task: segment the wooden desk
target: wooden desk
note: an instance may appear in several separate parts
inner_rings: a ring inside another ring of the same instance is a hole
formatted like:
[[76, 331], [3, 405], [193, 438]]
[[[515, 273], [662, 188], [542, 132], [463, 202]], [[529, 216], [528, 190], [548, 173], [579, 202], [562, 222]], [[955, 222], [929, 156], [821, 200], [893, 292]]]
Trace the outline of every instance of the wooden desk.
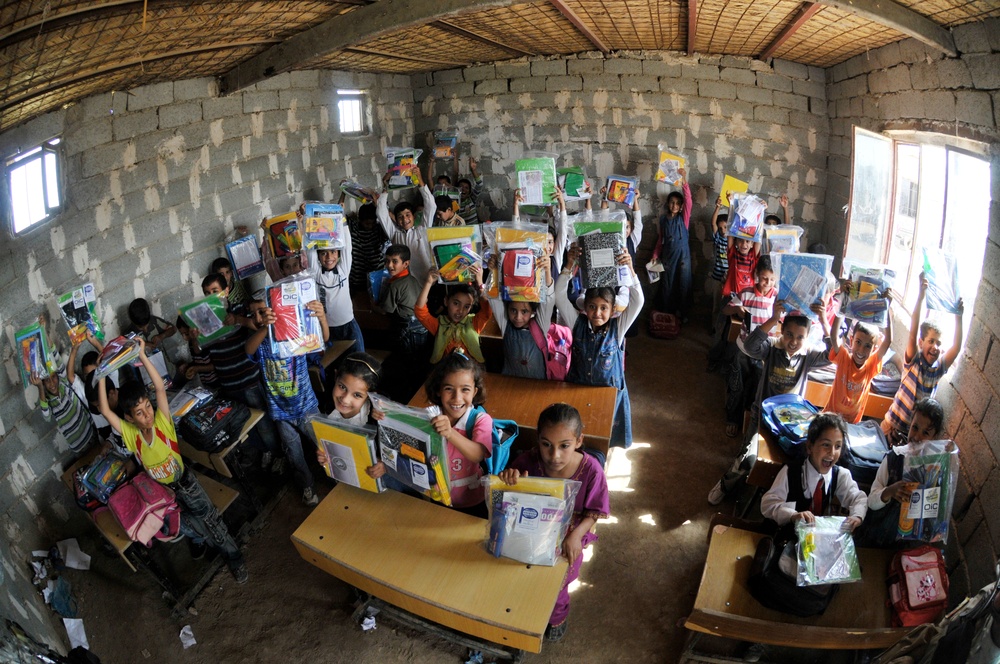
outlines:
[[863, 578], [861, 583], [843, 584], [823, 615], [803, 618], [767, 609], [751, 596], [746, 584], [757, 543], [764, 535], [718, 524], [713, 530], [701, 582], [692, 612], [685, 622], [685, 628], [726, 638], [790, 647], [806, 647], [822, 649], [864, 649], [889, 647], [909, 632], [910, 628], [891, 628], [885, 579], [892, 550], [857, 549]]
[[[562, 402], [572, 405], [579, 410], [583, 421], [584, 444], [607, 455], [612, 431], [617, 390], [611, 387], [593, 387], [561, 382], [521, 378], [486, 372], [484, 377], [487, 397], [485, 406], [488, 413], [495, 418], [512, 420], [518, 423], [520, 430], [517, 447], [524, 448], [521, 438], [528, 434], [525, 444], [534, 444], [535, 430], [540, 413], [550, 404]], [[409, 406], [424, 407], [430, 405], [421, 389], [410, 401]]]
[[182, 456], [195, 462], [206, 468], [213, 469], [221, 475], [231, 479], [234, 477], [232, 471], [226, 462], [227, 455], [239, 445], [246, 440], [250, 432], [263, 417], [263, 411], [251, 407], [249, 419], [244, 425], [238, 438], [225, 447], [215, 452], [210, 453], [197, 449], [185, 441], [178, 435], [179, 450]]
[[355, 340], [340, 340], [332, 342], [330, 346], [324, 353], [322, 357], [321, 362], [324, 368], [328, 368], [333, 364], [355, 344]]
[[488, 554], [483, 545], [486, 524], [484, 520], [391, 490], [378, 495], [339, 483], [292, 535], [292, 541], [302, 558], [337, 578], [406, 611], [458, 631], [509, 647], [540, 653], [543, 636], [566, 571], [565, 559], [553, 567], [527, 565]]

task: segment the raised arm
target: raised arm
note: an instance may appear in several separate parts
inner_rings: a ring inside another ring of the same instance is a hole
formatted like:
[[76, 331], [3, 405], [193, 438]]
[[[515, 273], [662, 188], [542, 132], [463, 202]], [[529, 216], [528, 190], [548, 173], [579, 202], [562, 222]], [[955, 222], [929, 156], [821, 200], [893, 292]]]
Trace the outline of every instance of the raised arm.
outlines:
[[81, 344], [82, 344], [83, 339], [78, 340], [73, 342], [70, 353], [68, 358], [66, 374], [68, 382], [72, 385], [75, 378], [75, 371], [77, 355]]
[[[375, 192], [376, 202], [376, 219], [388, 238], [392, 239], [395, 227], [389, 215], [388, 206], [388, 187], [384, 186], [382, 192]], [[389, 175], [387, 172], [382, 180], [385, 186], [388, 181]]]
[[437, 206], [433, 194], [424, 181], [419, 168], [416, 171], [418, 182], [419, 191], [424, 205], [423, 215], [424, 223], [424, 227], [430, 227], [433, 223], [436, 214]]
[[840, 338], [840, 331], [843, 320], [843, 314], [838, 314], [835, 318], [832, 327], [834, 333], [830, 335], [830, 340], [831, 350], [830, 355], [831, 359], [837, 356], [841, 347]]
[[691, 191], [687, 180], [685, 168], [679, 168], [678, 172], [682, 178], [681, 183], [683, 196], [682, 215], [686, 230], [690, 228], [690, 217], [693, 206], [693, 202], [691, 198]]
[[911, 316], [911, 322], [907, 344], [904, 356], [904, 362], [909, 365], [915, 357], [918, 349], [917, 341], [920, 323], [920, 316], [922, 311], [928, 285], [928, 281], [925, 275], [921, 273], [919, 278], [920, 282], [917, 300], [914, 306]]
[[952, 346], [944, 355], [942, 359], [943, 368], [946, 370], [952, 365], [957, 358], [963, 344], [963, 327], [964, 301], [960, 298], [958, 304], [958, 309], [956, 315], [954, 342]]
[[139, 359], [149, 376], [155, 392], [157, 410], [170, 417], [171, 413], [164, 383], [159, 373], [148, 358], [145, 352], [145, 342], [141, 337], [137, 337], [140, 348]]
[[520, 221], [520, 211], [519, 213], [520, 204], [523, 200], [520, 188], [514, 189], [513, 204], [513, 217], [512, 221], [516, 223]]
[[572, 271], [575, 266], [579, 251], [574, 243], [570, 249], [570, 254], [566, 264], [561, 272], [559, 277], [556, 282], [555, 291], [555, 303], [556, 309], [564, 321], [571, 325], [575, 322], [579, 313], [570, 301], [568, 293], [568, 286], [569, 282], [572, 277]]
[[106, 384], [106, 377], [102, 377], [98, 383], [98, 408], [100, 413], [108, 422], [115, 432], [121, 434], [122, 430], [121, 425], [121, 420], [114, 411], [110, 408], [107, 397]]
[[714, 236], [716, 229], [716, 219], [718, 218], [720, 211], [723, 206], [724, 201], [721, 192], [716, 201], [713, 213], [709, 220], [710, 234]]
[[890, 294], [887, 315], [888, 324], [883, 334], [883, 338], [878, 349], [878, 356], [881, 361], [885, 356], [892, 345], [893, 335], [892, 313], [891, 302], [891, 296]]
[[618, 265], [627, 265], [631, 273], [632, 280], [629, 289], [629, 301], [620, 318], [617, 331], [618, 343], [621, 345], [629, 328], [641, 312], [644, 302], [644, 294], [639, 280], [634, 270], [630, 254], [624, 250], [618, 257]]
[[789, 200], [787, 195], [783, 194], [780, 199], [779, 202], [783, 210], [784, 224], [792, 224], [792, 216], [789, 210]]

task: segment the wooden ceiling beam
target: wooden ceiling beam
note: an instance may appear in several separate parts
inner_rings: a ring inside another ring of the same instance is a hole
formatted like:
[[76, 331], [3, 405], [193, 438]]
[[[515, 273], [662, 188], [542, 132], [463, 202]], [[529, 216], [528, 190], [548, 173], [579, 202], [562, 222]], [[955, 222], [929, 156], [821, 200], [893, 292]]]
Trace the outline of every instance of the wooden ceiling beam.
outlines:
[[697, 35], [697, 0], [688, 0], [687, 5], [688, 14], [687, 17], [687, 54], [690, 56], [694, 54]]
[[552, 6], [556, 8], [560, 13], [576, 27], [578, 31], [582, 34], [599, 50], [606, 54], [611, 51], [603, 42], [597, 34], [586, 24], [582, 20], [576, 13], [561, 0], [549, 0]]
[[759, 60], [764, 60], [773, 56], [776, 51], [816, 13], [822, 9], [822, 5], [810, 2], [803, 2], [792, 20], [765, 48], [758, 56]]
[[341, 51], [351, 53], [355, 53], [363, 55], [369, 55], [392, 59], [429, 64], [440, 65], [445, 65], [451, 67], [469, 66], [470, 62], [463, 62], [441, 59], [422, 55], [418, 56], [411, 56], [401, 53], [388, 53], [372, 49], [360, 47], [346, 47]]
[[[453, 16], [520, 3], [525, 0], [381, 0], [376, 3], [364, 6], [337, 16], [294, 36], [239, 64], [219, 77], [219, 89], [224, 94], [229, 94], [272, 76], [292, 69], [301, 63], [405, 29], [423, 25]], [[542, 0], [526, 0], [531, 3]]]
[[891, 0], [816, 0], [818, 4], [835, 8], [848, 13], [863, 17], [914, 38], [952, 57], [957, 57], [958, 53], [951, 32], [942, 26], [910, 9]]
[[537, 55], [537, 53], [520, 49], [482, 35], [457, 26], [447, 21], [441, 20], [432, 23], [433, 26], [459, 36], [493, 46], [521, 56], [528, 56]]

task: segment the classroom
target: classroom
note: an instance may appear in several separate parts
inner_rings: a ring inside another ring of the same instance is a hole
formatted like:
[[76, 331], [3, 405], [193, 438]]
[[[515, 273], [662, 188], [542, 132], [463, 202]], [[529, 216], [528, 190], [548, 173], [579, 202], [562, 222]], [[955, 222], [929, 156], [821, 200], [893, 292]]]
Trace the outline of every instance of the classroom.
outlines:
[[[0, 325], [0, 541], [0, 614], [55, 650], [68, 651], [66, 629], [32, 583], [31, 553], [69, 537], [96, 544], [93, 525], [61, 480], [74, 455], [62, 434], [40, 414], [37, 390], [19, 376], [14, 333], [47, 313], [64, 352], [70, 349], [55, 297], [88, 282], [95, 285], [101, 323], [112, 337], [126, 330], [129, 302], [146, 298], [154, 315], [174, 321], [179, 307], [202, 297], [202, 283], [231, 236], [309, 201], [337, 202], [345, 178], [380, 191], [389, 145], [421, 148], [425, 175], [468, 176], [470, 156], [482, 177], [479, 220], [511, 221], [518, 160], [529, 150], [556, 153], [559, 166], [582, 166], [596, 193], [612, 175], [636, 177], [646, 230], [635, 256], [645, 305], [626, 347], [634, 445], [612, 449], [606, 465], [612, 516], [601, 522], [573, 597], [573, 625], [562, 643], [547, 644], [533, 661], [679, 661], [692, 631], [683, 625], [697, 599], [714, 514], [733, 510], [704, 500], [740, 446], [726, 431], [724, 377], [706, 372], [715, 249], [711, 216], [727, 175], [744, 181], [774, 213], [784, 195], [805, 247], [820, 243], [838, 266], [844, 256], [902, 265], [909, 278], [896, 287], [894, 348], [902, 355], [919, 281], [918, 247], [928, 238], [904, 223], [935, 204], [935, 242], [960, 256], [965, 342], [936, 395], [945, 411], [945, 433], [962, 452], [946, 555], [952, 600], [974, 594], [995, 579], [1000, 539], [1000, 12], [995, 2], [944, 0], [882, 3], [676, 0], [418, 1], [268, 2], [251, 3], [141, 2], [17, 2], [0, 9], [0, 52], [4, 57], [0, 134], [5, 180], [0, 196]], [[310, 512], [290, 489], [273, 510], [268, 525], [243, 544], [251, 583], [238, 587], [224, 571], [205, 587], [184, 621], [173, 619], [156, 586], [91, 546], [95, 573], [74, 578], [92, 649], [106, 661], [281, 661], [314, 658], [342, 649], [343, 661], [463, 661], [464, 651], [387, 623], [366, 635], [351, 621], [350, 588], [301, 558], [289, 538]], [[658, 248], [654, 226], [675, 186], [655, 180], [662, 150], [685, 157], [691, 204], [689, 239], [693, 302], [677, 339], [653, 339], [646, 330], [658, 293], [643, 268]], [[15, 231], [8, 173], [37, 149], [58, 165], [46, 175], [61, 184], [36, 225]], [[430, 158], [438, 131], [458, 134], [458, 164]], [[200, 643], [183, 651], [176, 632], [190, 622]], [[387, 193], [390, 206], [417, 193], [412, 189]], [[124, 646], [115, 631], [133, 631], [139, 644]], [[320, 499], [333, 484], [317, 476]]]

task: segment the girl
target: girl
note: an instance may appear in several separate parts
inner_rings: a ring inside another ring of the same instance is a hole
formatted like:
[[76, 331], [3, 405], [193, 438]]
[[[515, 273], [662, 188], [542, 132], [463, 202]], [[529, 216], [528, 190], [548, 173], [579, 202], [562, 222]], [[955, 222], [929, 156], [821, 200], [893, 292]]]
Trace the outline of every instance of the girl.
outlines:
[[[476, 265], [471, 268], [475, 276], [475, 284], [459, 284], [445, 287], [445, 312], [438, 316], [432, 315], [428, 307], [428, 299], [439, 278], [438, 270], [432, 267], [428, 273], [423, 287], [414, 306], [414, 314], [416, 318], [434, 338], [430, 362], [436, 364], [449, 353], [455, 350], [459, 350], [471, 356], [478, 362], [483, 363], [485, 359], [481, 351], [479, 335], [489, 322], [492, 314], [487, 304], [483, 288], [481, 266]], [[470, 312], [478, 299], [480, 308], [474, 315]]]
[[641, 311], [644, 301], [642, 288], [632, 266], [632, 259], [626, 250], [617, 256], [617, 264], [629, 266], [632, 282], [629, 288], [629, 301], [621, 316], [612, 318], [617, 293], [611, 288], [594, 288], [586, 290], [583, 312], [579, 312], [571, 305], [567, 291], [567, 286], [580, 253], [579, 247], [574, 244], [570, 250], [568, 261], [556, 284], [556, 307], [563, 320], [573, 321], [572, 356], [567, 380], [578, 384], [614, 387], [618, 390], [611, 441], [612, 446], [630, 447], [632, 440], [630, 404], [624, 373], [624, 341], [625, 333]]
[[[377, 389], [381, 367], [379, 361], [367, 353], [357, 352], [349, 355], [344, 359], [336, 371], [332, 395], [334, 410], [325, 417], [333, 423], [342, 422], [357, 426], [367, 425], [373, 419], [381, 419], [379, 411], [372, 410], [368, 393]], [[325, 466], [328, 460], [324, 450], [319, 448], [317, 455], [320, 464]], [[370, 476], [375, 471], [377, 464], [366, 469]]]
[[[897, 447], [887, 453], [880, 464], [868, 498], [868, 514], [856, 537], [858, 546], [881, 547], [895, 547], [901, 505], [909, 498], [906, 482], [902, 482], [904, 454], [895, 450], [903, 450], [903, 447]], [[944, 412], [941, 404], [932, 398], [923, 398], [915, 404], [907, 441], [916, 447], [927, 441], [936, 440], [943, 429]]]
[[672, 192], [668, 195], [664, 212], [660, 218], [658, 225], [658, 238], [652, 257], [653, 261], [661, 260], [663, 268], [660, 280], [661, 286], [657, 296], [656, 309], [661, 312], [676, 314], [682, 321], [686, 321], [686, 314], [691, 301], [692, 278], [691, 273], [691, 259], [688, 232], [692, 205], [690, 188], [686, 179], [686, 170], [682, 168], [678, 171], [682, 178], [682, 192]]
[[[501, 332], [504, 348], [504, 365], [502, 373], [506, 375], [544, 380], [547, 376], [546, 369], [546, 357], [536, 341], [536, 337], [544, 341], [548, 332], [555, 303], [554, 295], [551, 291], [552, 282], [550, 260], [544, 260], [546, 288], [550, 291], [544, 302], [504, 302], [498, 297], [489, 297], [489, 303]], [[494, 255], [491, 259], [493, 270], [497, 269], [498, 256]], [[532, 326], [539, 328], [533, 331]]]
[[540, 414], [537, 427], [538, 447], [521, 454], [499, 476], [507, 485], [516, 485], [518, 477], [533, 476], [577, 480], [582, 485], [575, 499], [573, 518], [563, 544], [563, 552], [570, 564], [546, 631], [546, 639], [557, 642], [565, 634], [569, 609], [568, 585], [578, 578], [583, 557], [581, 551], [598, 537], [592, 530], [598, 519], [609, 517], [609, 496], [606, 478], [601, 464], [591, 455], [582, 452], [583, 437], [581, 416], [575, 408], [563, 403], [550, 405]]

